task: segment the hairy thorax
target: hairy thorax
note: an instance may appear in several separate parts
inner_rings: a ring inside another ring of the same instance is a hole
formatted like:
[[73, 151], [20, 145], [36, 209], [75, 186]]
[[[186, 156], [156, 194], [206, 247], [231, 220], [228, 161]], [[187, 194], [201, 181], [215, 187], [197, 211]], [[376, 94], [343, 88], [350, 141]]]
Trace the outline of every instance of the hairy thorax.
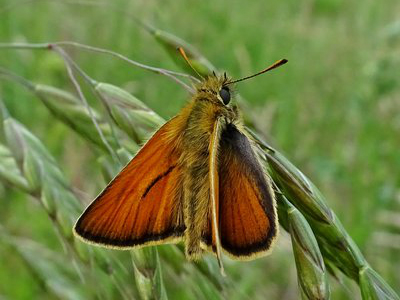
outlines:
[[217, 104], [207, 99], [198, 98], [195, 99], [190, 113], [187, 117], [186, 127], [183, 135], [182, 142], [183, 147], [182, 152], [181, 163], [186, 168], [196, 170], [194, 169], [203, 168], [208, 169], [208, 162], [210, 138], [213, 132], [214, 126], [217, 119], [222, 117], [224, 125], [230, 123], [236, 123], [238, 118], [236, 107], [227, 107], [217, 103]]

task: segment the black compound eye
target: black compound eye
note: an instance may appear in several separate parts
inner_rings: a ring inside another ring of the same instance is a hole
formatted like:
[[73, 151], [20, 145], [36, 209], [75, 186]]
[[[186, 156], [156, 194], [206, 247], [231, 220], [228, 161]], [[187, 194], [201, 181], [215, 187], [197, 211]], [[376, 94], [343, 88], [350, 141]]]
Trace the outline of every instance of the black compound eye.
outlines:
[[226, 87], [222, 87], [222, 88], [219, 92], [219, 94], [224, 104], [227, 105], [230, 101], [231, 96], [230, 93], [229, 89]]

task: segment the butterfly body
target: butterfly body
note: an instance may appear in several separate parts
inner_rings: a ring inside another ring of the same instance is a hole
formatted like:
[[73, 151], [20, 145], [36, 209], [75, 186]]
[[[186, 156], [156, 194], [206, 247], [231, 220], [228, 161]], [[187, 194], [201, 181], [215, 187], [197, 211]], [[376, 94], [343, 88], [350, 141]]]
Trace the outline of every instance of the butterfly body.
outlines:
[[265, 255], [272, 245], [278, 231], [275, 198], [269, 178], [264, 171], [256, 156], [253, 143], [246, 133], [236, 106], [230, 104], [230, 90], [226, 76], [211, 76], [197, 86], [197, 91], [188, 104], [173, 118], [160, 128], [131, 161], [89, 206], [79, 219], [75, 227], [75, 233], [86, 241], [105, 246], [123, 249], [129, 249], [142, 246], [184, 241], [187, 259], [199, 259], [205, 250], [215, 253], [220, 260], [221, 249], [232, 258], [244, 260]]
[[206, 239], [206, 236], [210, 234], [211, 205], [210, 186], [209, 174], [210, 164], [209, 158], [210, 154], [210, 139], [213, 134], [214, 125], [219, 118], [223, 118], [224, 122], [235, 123], [239, 122], [239, 116], [236, 107], [229, 107], [223, 104], [218, 98], [218, 92], [226, 79], [219, 77], [210, 77], [198, 90], [198, 92], [192, 100], [183, 136], [183, 146], [181, 159], [184, 177], [184, 209], [186, 232], [185, 230], [186, 252], [187, 257], [194, 259], [201, 257], [202, 250], [200, 242]]

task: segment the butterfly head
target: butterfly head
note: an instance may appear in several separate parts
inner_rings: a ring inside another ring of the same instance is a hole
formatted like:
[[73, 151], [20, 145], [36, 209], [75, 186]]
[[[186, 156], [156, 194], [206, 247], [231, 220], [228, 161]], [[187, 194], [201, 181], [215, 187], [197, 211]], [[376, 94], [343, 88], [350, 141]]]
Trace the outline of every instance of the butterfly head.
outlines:
[[197, 89], [200, 101], [205, 99], [211, 101], [218, 104], [223, 104], [224, 106], [228, 106], [232, 99], [233, 87], [230, 83], [231, 79], [227, 77], [225, 72], [223, 75], [217, 75], [214, 73], [205, 78], [198, 86]]

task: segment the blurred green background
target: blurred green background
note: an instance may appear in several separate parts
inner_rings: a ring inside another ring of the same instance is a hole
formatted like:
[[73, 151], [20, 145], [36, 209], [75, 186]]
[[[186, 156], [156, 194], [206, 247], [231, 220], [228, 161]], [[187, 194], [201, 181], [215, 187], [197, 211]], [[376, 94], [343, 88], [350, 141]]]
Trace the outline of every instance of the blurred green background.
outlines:
[[[396, 0], [375, 1], [339, 0], [271, 1], [116, 1], [91, 3], [75, 1], [24, 1], [0, 0], [0, 42], [38, 42], [74, 41], [115, 51], [140, 62], [172, 70], [181, 71], [150, 34], [135, 22], [137, 18], [180, 37], [193, 45], [218, 68], [235, 78], [251, 74], [284, 57], [290, 62], [280, 69], [238, 85], [237, 90], [249, 103], [245, 113], [251, 117], [257, 130], [270, 143], [280, 150], [316, 184], [370, 263], [399, 294], [400, 290], [400, 12], [400, 2]], [[54, 118], [38, 99], [18, 84], [0, 77], [0, 95], [10, 113], [43, 141], [73, 186], [86, 193], [88, 199], [92, 198], [106, 185], [97, 163], [97, 155], [82, 138]], [[173, 117], [189, 98], [188, 93], [168, 78], [142, 70], [110, 57], [69, 48], [68, 52], [83, 70], [98, 81], [107, 82], [123, 88], [136, 96], [164, 118]], [[271, 256], [249, 263], [232, 262], [229, 267], [241, 293], [237, 298], [262, 299], [298, 299], [298, 291], [295, 266], [289, 238], [283, 230], [278, 244]], [[57, 251], [62, 251], [51, 223], [40, 207], [24, 193], [0, 184], [0, 226], [13, 236], [26, 237]], [[46, 84], [74, 92], [62, 61], [55, 53], [41, 50], [0, 50], [0, 66], [36, 83]], [[35, 274], [5, 241], [5, 235], [0, 240], [0, 299], [56, 299], [56, 295], [48, 294]], [[332, 282], [332, 299], [359, 299], [352, 282]], [[170, 299], [179, 294], [179, 282], [166, 280]], [[89, 97], [90, 105], [102, 112], [102, 107], [95, 98]]]

